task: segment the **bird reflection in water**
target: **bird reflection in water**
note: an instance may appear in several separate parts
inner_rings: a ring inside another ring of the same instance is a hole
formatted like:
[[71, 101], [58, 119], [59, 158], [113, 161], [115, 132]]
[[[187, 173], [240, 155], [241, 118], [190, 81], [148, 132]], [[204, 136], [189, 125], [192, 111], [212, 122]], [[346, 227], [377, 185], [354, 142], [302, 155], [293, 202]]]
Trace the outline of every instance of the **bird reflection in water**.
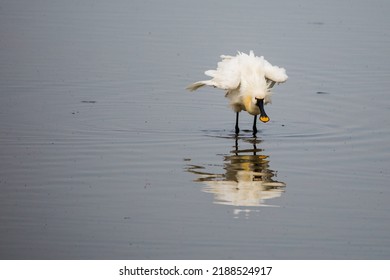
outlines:
[[[280, 197], [284, 191], [286, 184], [275, 180], [277, 173], [269, 168], [269, 157], [263, 154], [263, 150], [256, 147], [262, 141], [257, 138], [242, 139], [247, 142], [253, 145], [253, 149], [239, 149], [238, 142], [239, 138], [235, 136], [235, 149], [228, 154], [224, 156], [223, 163], [224, 173], [219, 174], [207, 172], [205, 166], [195, 165], [188, 165], [186, 170], [198, 176], [195, 182], [201, 182], [205, 184], [203, 191], [214, 194], [215, 203], [219, 204], [248, 207], [265, 206], [276, 206], [274, 205], [266, 204], [266, 201], [275, 198]], [[242, 212], [248, 213], [252, 210], [248, 209], [234, 209], [235, 214]]]

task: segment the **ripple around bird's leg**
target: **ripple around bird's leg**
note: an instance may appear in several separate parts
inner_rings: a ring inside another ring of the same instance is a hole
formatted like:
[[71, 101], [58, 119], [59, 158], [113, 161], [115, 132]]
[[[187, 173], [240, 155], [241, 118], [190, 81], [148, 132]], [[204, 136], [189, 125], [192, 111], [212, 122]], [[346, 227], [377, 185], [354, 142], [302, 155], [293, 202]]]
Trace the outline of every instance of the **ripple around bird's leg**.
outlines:
[[261, 131], [258, 131], [257, 135], [253, 135], [253, 131], [251, 130], [242, 130], [238, 135], [234, 133], [234, 131], [229, 132], [225, 130], [202, 130], [204, 136], [211, 137], [226, 139], [230, 139], [249, 140], [253, 140], [260, 139]]

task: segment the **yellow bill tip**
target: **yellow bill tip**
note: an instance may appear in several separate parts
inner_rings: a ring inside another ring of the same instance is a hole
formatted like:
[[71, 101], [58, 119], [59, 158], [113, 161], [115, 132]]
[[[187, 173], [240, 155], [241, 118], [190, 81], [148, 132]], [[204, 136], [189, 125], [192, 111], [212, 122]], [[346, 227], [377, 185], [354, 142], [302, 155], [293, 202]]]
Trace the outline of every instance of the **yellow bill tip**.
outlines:
[[259, 120], [265, 123], [269, 121], [270, 120], [268, 116], [260, 116]]

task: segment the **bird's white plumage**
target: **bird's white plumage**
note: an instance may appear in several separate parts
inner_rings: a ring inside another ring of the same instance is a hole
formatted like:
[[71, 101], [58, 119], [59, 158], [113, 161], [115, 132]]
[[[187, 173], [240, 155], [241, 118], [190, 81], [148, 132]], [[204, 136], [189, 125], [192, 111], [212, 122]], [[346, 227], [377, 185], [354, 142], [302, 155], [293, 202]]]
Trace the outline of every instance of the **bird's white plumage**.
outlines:
[[288, 77], [284, 68], [271, 65], [263, 56], [259, 57], [254, 55], [253, 51], [250, 51], [249, 55], [244, 53], [240, 52], [235, 56], [221, 55], [222, 60], [218, 64], [216, 70], [209, 70], [204, 73], [213, 78], [209, 80], [199, 81], [192, 84], [187, 87], [188, 90], [193, 91], [205, 85], [216, 87], [227, 91], [226, 95], [230, 100], [230, 104], [235, 112], [239, 112], [245, 110], [254, 115], [260, 114], [258, 108], [255, 104], [257, 99], [263, 99], [265, 104], [270, 102], [270, 90], [275, 83], [282, 83], [286, 81]]
[[[235, 129], [237, 135], [239, 133], [238, 120], [239, 113], [243, 110], [254, 116], [260, 115], [259, 119], [263, 122], [268, 122], [269, 118], [265, 112], [264, 105], [271, 101], [270, 94], [271, 88], [277, 83], [284, 83], [288, 78], [285, 69], [280, 67], [271, 65], [263, 56], [259, 57], [255, 56], [252, 50], [249, 54], [250, 55], [240, 52], [235, 56], [221, 55], [222, 60], [218, 64], [216, 70], [211, 70], [205, 71], [205, 74], [213, 78], [212, 79], [195, 82], [187, 87], [188, 90], [193, 91], [203, 86], [207, 85], [226, 90], [226, 96], [230, 101], [230, 105], [236, 113], [236, 124]], [[256, 124], [256, 116], [253, 123], [253, 134], [255, 135], [257, 131]]]

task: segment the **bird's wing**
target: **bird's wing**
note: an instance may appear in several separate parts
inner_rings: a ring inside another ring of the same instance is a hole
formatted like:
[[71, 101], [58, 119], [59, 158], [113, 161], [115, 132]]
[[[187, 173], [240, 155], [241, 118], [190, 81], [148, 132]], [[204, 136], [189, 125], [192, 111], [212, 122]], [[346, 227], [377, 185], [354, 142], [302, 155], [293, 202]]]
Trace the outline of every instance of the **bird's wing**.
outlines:
[[279, 68], [281, 67], [271, 65], [269, 62], [264, 59], [264, 71], [266, 79], [273, 81], [271, 82], [281, 83], [285, 82], [288, 78], [286, 71], [284, 68]]
[[226, 90], [230, 90], [238, 88], [240, 84], [241, 78], [240, 68], [239, 61], [236, 57], [221, 55], [222, 61], [219, 62], [216, 70], [209, 70], [204, 73], [213, 78], [211, 81], [213, 86], [222, 89]]
[[213, 84], [212, 80], [207, 80], [203, 81], [199, 81], [189, 85], [186, 89], [192, 92], [193, 91], [197, 90], [197, 89], [206, 85], [213, 86], [215, 87], [214, 82]]

